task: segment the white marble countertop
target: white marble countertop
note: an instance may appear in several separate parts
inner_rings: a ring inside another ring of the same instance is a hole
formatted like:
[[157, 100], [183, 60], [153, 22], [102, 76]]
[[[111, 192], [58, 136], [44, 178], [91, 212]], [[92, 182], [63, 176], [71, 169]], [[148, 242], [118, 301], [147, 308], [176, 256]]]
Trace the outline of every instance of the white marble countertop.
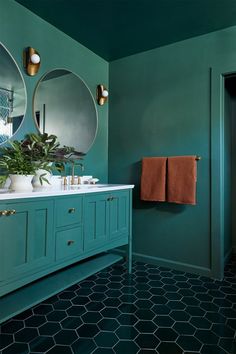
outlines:
[[117, 190], [131, 189], [134, 188], [134, 185], [116, 184], [97, 184], [93, 185], [85, 184], [84, 185], [68, 186], [56, 186], [39, 188], [35, 188], [31, 191], [18, 192], [10, 191], [7, 189], [0, 189], [0, 200], [5, 201], [13, 199], [33, 198], [38, 197], [45, 197], [56, 196], [71, 195], [100, 192], [111, 192]]

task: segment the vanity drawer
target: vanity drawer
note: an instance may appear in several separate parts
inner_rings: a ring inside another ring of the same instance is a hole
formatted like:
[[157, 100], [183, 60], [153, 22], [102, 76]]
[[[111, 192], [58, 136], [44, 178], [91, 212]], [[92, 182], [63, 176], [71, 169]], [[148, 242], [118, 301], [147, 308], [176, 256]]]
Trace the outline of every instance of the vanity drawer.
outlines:
[[82, 222], [82, 197], [71, 197], [70, 195], [70, 197], [57, 200], [56, 203], [56, 226], [59, 227], [71, 225]]
[[61, 231], [57, 232], [56, 235], [56, 261], [61, 260], [68, 258], [74, 257], [81, 254], [83, 251], [83, 246], [82, 227], [80, 226], [78, 227]]

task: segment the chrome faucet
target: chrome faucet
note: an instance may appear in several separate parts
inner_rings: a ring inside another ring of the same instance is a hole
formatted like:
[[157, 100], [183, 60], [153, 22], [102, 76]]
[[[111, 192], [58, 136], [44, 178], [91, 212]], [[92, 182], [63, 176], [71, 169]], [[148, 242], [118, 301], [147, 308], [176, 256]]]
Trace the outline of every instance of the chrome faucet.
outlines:
[[75, 183], [75, 166], [80, 166], [82, 172], [83, 170], [84, 172], [84, 165], [81, 163], [75, 163], [73, 160], [71, 163], [71, 185], [74, 185]]

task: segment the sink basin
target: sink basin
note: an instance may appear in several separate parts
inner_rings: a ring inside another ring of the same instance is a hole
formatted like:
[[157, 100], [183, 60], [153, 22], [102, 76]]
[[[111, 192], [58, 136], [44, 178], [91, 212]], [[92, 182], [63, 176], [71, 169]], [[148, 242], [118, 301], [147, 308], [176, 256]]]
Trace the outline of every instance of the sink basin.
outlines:
[[70, 185], [70, 188], [75, 189], [83, 189], [98, 188], [109, 187], [109, 184], [78, 184], [80, 185], [76, 184], [78, 185]]

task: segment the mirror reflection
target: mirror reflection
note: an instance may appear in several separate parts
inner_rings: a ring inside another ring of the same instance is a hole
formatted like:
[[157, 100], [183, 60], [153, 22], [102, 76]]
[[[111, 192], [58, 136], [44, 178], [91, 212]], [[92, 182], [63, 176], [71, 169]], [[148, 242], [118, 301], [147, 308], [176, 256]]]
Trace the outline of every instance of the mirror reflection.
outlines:
[[56, 69], [46, 74], [40, 81], [36, 88], [34, 99], [34, 112], [37, 125], [41, 133], [55, 134], [62, 145], [72, 146], [78, 151], [82, 153], [86, 153], [92, 145], [96, 135], [97, 129], [97, 113], [94, 100], [89, 90], [83, 81], [76, 75], [68, 70], [60, 69]]
[[26, 94], [25, 85], [21, 74], [14, 60], [10, 54], [0, 42], [0, 144], [4, 143], [10, 138], [14, 135], [21, 125], [23, 120], [26, 108]]

